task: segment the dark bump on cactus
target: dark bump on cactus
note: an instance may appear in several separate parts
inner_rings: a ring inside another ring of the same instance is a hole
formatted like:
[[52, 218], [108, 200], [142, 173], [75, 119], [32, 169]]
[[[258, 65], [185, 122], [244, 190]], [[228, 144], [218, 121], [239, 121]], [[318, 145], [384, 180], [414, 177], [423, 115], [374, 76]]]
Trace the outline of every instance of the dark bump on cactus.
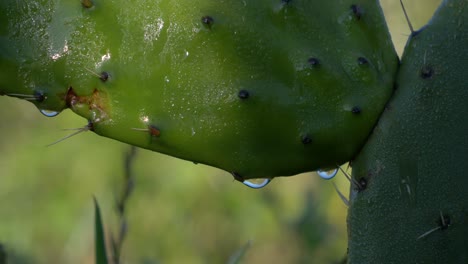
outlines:
[[159, 129], [156, 126], [150, 125], [148, 126], [148, 130], [151, 136], [154, 137], [159, 137], [161, 133]]
[[358, 190], [360, 191], [364, 191], [367, 187], [367, 185], [368, 183], [366, 178], [363, 177], [359, 179], [358, 184], [359, 182]]
[[233, 172], [231, 173], [235, 180], [239, 181], [240, 182], [244, 182], [244, 180], [242, 176], [240, 176], [240, 174], [236, 172]]
[[448, 229], [448, 228], [451, 224], [451, 220], [449, 216], [447, 215], [440, 215], [442, 216], [438, 217], [438, 222], [441, 230], [445, 230]]
[[93, 2], [90, 0], [81, 0], [81, 3], [84, 8], [90, 8], [94, 6]]
[[351, 112], [354, 114], [356, 114], [356, 115], [361, 113], [362, 111], [360, 107], [358, 106], [356, 106], [352, 108]]
[[202, 24], [206, 27], [211, 29], [211, 28], [214, 23], [214, 19], [210, 16], [203, 16], [201, 19]]
[[104, 72], [101, 73], [99, 78], [100, 78], [101, 81], [106, 82], [109, 78], [110, 77], [109, 73], [104, 71]]
[[281, 2], [284, 4], [288, 4], [293, 0], [282, 0]]
[[308, 135], [303, 135], [301, 138], [301, 140], [302, 144], [306, 145], [312, 143], [312, 138]]
[[245, 90], [240, 90], [238, 93], [238, 97], [243, 100], [248, 99], [250, 95], [249, 91]]
[[351, 9], [354, 15], [357, 20], [361, 20], [360, 19], [363, 13], [361, 7], [357, 5], [353, 4], [352, 6], [351, 4]]
[[432, 67], [428, 66], [424, 66], [421, 70], [420, 74], [421, 78], [426, 79], [430, 79], [434, 75], [434, 71]]
[[93, 131], [94, 133], [95, 126], [94, 128], [94, 123], [92, 121], [88, 120], [87, 129], [89, 131]]
[[363, 57], [359, 57], [358, 60], [357, 59], [359, 65], [364, 65], [368, 64], [368, 60], [367, 59]]
[[316, 58], [314, 57], [312, 57], [308, 59], [309, 66], [310, 64], [312, 67], [316, 67], [320, 65], [320, 61]]
[[38, 91], [34, 92], [34, 96], [37, 102], [44, 102], [46, 99], [46, 97], [44, 93], [42, 92], [36, 92]]

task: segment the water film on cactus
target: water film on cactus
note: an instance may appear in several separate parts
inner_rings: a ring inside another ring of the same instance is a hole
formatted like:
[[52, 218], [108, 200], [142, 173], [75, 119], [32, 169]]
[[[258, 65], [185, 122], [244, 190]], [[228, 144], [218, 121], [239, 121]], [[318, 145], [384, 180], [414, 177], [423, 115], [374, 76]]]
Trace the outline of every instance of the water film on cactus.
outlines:
[[[2, 36], [0, 59], [0, 94], [35, 94], [35, 90], [47, 95], [47, 100], [34, 100], [35, 96], [23, 98], [32, 102], [49, 117], [67, 107], [92, 123], [94, 133], [153, 151], [239, 173], [245, 179], [291, 176], [343, 164], [355, 156], [370, 133], [393, 90], [393, 79], [398, 62], [378, 1], [363, 1], [358, 5], [352, 0], [337, 1], [331, 4], [326, 1], [170, 1], [163, 5], [158, 2], [136, 1], [130, 9], [126, 1], [100, 1], [96, 4], [71, 4], [61, 1], [54, 1], [45, 6], [36, 0], [0, 5], [1, 19], [6, 26]], [[134, 130], [143, 127], [158, 128], [144, 133]], [[142, 116], [151, 121], [143, 123]], [[318, 9], [321, 16], [314, 15]]]

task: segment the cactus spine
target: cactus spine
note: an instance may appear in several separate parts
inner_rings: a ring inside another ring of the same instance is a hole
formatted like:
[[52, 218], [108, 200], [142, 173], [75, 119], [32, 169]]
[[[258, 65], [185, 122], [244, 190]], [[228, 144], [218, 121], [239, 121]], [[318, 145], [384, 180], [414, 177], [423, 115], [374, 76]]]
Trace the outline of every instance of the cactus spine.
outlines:
[[353, 177], [357, 183], [352, 186], [348, 219], [349, 235], [349, 263], [468, 263], [468, 197], [467, 193], [468, 183], [468, 89], [466, 77], [466, 64], [468, 60], [468, 2], [464, 0], [448, 0], [443, 2], [429, 24], [411, 36], [406, 46], [396, 82], [398, 87], [366, 145], [353, 163]]

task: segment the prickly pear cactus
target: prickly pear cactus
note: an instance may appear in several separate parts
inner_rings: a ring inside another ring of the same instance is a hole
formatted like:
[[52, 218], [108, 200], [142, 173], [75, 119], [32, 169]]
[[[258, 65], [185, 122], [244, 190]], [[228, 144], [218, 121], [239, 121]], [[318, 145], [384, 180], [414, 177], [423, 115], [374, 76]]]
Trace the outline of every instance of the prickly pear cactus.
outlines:
[[349, 235], [349, 263], [468, 263], [468, 197], [467, 193], [468, 183], [468, 84], [466, 80], [466, 65], [468, 61], [468, 2], [464, 0], [446, 0], [441, 6], [428, 25], [411, 35], [404, 52], [397, 80], [398, 88], [380, 119], [375, 130], [354, 163], [353, 174], [356, 183], [352, 186], [348, 219]]
[[131, 1], [115, 0], [55, 1], [37, 0], [23, 1], [3, 0], [0, 4], [0, 93], [29, 100], [41, 109], [58, 112], [67, 107], [90, 120], [87, 129], [104, 136], [181, 158], [215, 166], [234, 173], [237, 179], [283, 176], [336, 166], [351, 159], [362, 146], [393, 90], [393, 81], [398, 62], [377, 0], [353, 1], [266, 0], [248, 1], [214, 1], [198, 0], [160, 1], [148, 0]]

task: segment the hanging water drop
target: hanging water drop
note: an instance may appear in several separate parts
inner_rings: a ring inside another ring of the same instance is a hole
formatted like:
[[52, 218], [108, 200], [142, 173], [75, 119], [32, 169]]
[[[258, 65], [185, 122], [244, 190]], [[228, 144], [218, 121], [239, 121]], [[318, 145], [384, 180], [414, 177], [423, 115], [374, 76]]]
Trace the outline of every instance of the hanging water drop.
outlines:
[[45, 110], [41, 109], [40, 112], [47, 117], [53, 117], [57, 116], [60, 112], [48, 110]]
[[322, 178], [327, 180], [331, 179], [336, 176], [336, 175], [338, 171], [338, 169], [333, 169], [335, 170], [322, 171], [324, 170], [317, 170], [317, 174]]
[[244, 180], [242, 183], [247, 186], [254, 189], [259, 189], [264, 187], [270, 183], [271, 181], [271, 179], [267, 178], [265, 179], [256, 179]]

